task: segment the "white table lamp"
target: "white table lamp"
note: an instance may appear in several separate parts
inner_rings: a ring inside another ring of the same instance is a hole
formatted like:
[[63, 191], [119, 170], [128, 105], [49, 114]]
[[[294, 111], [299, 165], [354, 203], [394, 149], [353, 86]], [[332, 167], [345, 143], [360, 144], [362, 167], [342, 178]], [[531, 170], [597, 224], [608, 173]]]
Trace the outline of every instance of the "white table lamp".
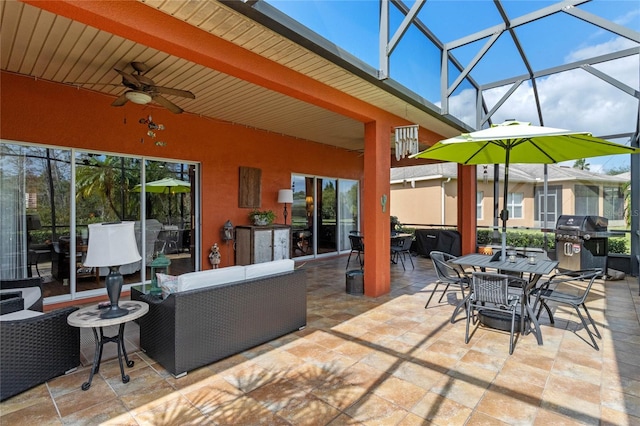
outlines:
[[121, 222], [117, 223], [89, 224], [89, 238], [87, 255], [83, 265], [87, 267], [110, 267], [110, 273], [105, 279], [105, 284], [110, 302], [110, 308], [101, 314], [101, 318], [115, 318], [126, 315], [128, 311], [118, 306], [121, 291], [123, 284], [123, 278], [119, 270], [120, 266], [141, 260], [136, 243], [134, 228], [134, 222]]
[[293, 191], [290, 189], [280, 189], [278, 193], [278, 203], [284, 203], [284, 222], [286, 225], [287, 221], [287, 203], [289, 204], [293, 203]]

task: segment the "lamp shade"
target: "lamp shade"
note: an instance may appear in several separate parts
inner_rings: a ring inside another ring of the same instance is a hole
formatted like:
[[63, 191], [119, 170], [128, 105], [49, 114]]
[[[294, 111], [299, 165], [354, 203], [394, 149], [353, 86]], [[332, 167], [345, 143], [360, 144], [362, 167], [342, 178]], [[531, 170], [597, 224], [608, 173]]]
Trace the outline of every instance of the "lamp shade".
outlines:
[[89, 233], [88, 249], [86, 259], [83, 263], [84, 266], [91, 267], [103, 267], [118, 266], [132, 263], [141, 260], [136, 242], [134, 228], [134, 222], [129, 222], [94, 224], [88, 225]]
[[293, 191], [290, 189], [280, 189], [278, 193], [278, 198], [277, 202], [280, 203], [293, 203]]

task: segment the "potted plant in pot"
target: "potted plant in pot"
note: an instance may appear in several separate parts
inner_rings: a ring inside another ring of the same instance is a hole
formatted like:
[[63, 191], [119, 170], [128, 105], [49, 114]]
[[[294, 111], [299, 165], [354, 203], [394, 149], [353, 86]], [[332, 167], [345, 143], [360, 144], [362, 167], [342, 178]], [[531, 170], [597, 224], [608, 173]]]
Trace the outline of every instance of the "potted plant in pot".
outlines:
[[252, 210], [249, 214], [249, 219], [255, 224], [253, 225], [263, 226], [272, 224], [276, 217], [275, 213], [271, 210], [262, 210], [264, 211], [256, 210]]

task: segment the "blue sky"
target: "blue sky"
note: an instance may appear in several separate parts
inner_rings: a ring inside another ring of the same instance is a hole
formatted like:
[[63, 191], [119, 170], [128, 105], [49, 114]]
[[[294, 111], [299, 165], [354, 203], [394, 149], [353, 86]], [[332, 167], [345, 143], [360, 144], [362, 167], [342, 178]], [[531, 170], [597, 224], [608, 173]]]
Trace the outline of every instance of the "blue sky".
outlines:
[[[543, 99], [543, 115], [546, 126], [592, 132], [596, 137], [634, 131], [638, 105], [637, 100], [584, 71], [578, 70], [555, 75], [538, 82], [538, 90]], [[378, 45], [379, 0], [266, 0], [272, 5], [317, 33], [375, 68], [379, 68]], [[560, 13], [517, 28], [516, 33], [534, 70], [539, 70], [610, 52], [637, 46], [637, 44], [564, 13]], [[440, 70], [440, 52], [418, 31], [412, 27], [405, 35], [391, 57], [391, 77], [436, 105], [440, 104], [439, 74]], [[502, 22], [492, 0], [428, 0], [418, 16], [440, 40], [446, 43]], [[509, 36], [502, 35], [471, 73], [480, 85], [527, 73]], [[636, 0], [596, 0], [577, 6], [581, 9], [640, 32], [640, 7]], [[513, 118], [539, 124], [533, 104], [527, 100], [531, 97], [530, 86], [520, 88], [494, 117], [494, 123]], [[640, 90], [640, 62], [637, 55], [628, 59], [595, 66], [635, 89]], [[450, 106], [452, 114], [474, 126], [474, 94], [464, 83], [454, 93]], [[555, 3], [551, 1], [505, 0], [503, 5], [510, 20]], [[622, 166], [630, 162], [627, 156], [591, 158], [592, 171]], [[486, 41], [482, 40], [456, 49], [453, 53], [465, 67]], [[392, 33], [404, 16], [391, 5], [390, 20]], [[508, 86], [487, 94], [489, 103], [499, 99]], [[628, 145], [628, 140], [613, 140]], [[457, 76], [450, 74], [450, 82]], [[414, 1], [405, 1], [409, 7]]]

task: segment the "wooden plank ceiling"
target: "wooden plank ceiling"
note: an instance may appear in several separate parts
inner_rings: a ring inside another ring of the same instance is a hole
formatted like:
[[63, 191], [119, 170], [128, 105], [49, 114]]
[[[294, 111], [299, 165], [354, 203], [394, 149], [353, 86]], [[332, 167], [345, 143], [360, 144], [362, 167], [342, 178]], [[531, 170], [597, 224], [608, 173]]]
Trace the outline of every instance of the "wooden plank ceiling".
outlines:
[[[151, 68], [144, 75], [160, 86], [188, 90], [196, 95], [195, 100], [169, 95], [164, 96], [188, 113], [274, 132], [355, 151], [364, 151], [364, 128], [361, 122], [169, 54], [148, 47], [18, 1], [0, 1], [2, 32], [0, 49], [2, 70], [49, 81], [74, 85], [78, 88], [106, 93], [116, 98], [127, 90], [122, 84], [122, 78], [113, 68], [133, 72], [130, 63], [134, 61], [143, 62]], [[389, 93], [232, 10], [215, 0], [184, 1], [146, 0], [144, 4], [290, 68], [362, 100], [402, 117], [411, 117], [412, 121], [446, 136], [451, 136], [459, 132]]]

